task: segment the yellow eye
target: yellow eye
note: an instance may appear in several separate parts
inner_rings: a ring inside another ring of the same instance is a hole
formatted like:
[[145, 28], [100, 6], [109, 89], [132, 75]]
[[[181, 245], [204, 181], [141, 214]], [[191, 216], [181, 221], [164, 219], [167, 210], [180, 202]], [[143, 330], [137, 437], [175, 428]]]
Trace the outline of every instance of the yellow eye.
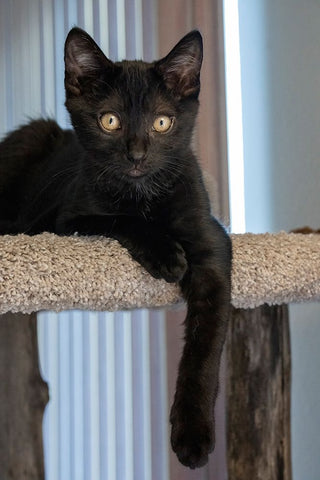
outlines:
[[113, 131], [117, 130], [121, 128], [121, 124], [120, 120], [118, 116], [112, 113], [104, 113], [100, 118], [100, 124], [103, 129], [107, 131]]
[[153, 129], [159, 133], [165, 133], [169, 131], [173, 124], [173, 118], [163, 115], [157, 117], [156, 118], [153, 124]]

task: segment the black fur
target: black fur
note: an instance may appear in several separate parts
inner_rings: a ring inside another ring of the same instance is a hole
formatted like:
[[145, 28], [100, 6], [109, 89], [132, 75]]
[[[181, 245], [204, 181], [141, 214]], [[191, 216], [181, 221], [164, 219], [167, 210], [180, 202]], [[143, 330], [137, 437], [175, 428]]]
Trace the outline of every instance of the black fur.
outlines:
[[[48, 231], [60, 234], [101, 234], [118, 239], [153, 276], [180, 283], [188, 308], [185, 326], [185, 345], [180, 364], [175, 397], [170, 416], [172, 427], [171, 440], [173, 449], [182, 463], [192, 468], [204, 465], [214, 446], [214, 421], [213, 410], [218, 388], [219, 363], [226, 332], [230, 299], [231, 243], [225, 231], [211, 216], [208, 196], [204, 187], [200, 169], [190, 145], [198, 107], [199, 79], [202, 56], [202, 41], [199, 32], [192, 32], [183, 38], [167, 57], [151, 64], [140, 61], [111, 62], [88, 35], [78, 28], [73, 28], [67, 38], [65, 48], [65, 67], [66, 106], [70, 113], [74, 131], [63, 131], [53, 120], [37, 120], [9, 134], [0, 145], [0, 233], [23, 233], [33, 234]], [[103, 130], [100, 123], [101, 115], [112, 112], [120, 119], [121, 127], [111, 132]], [[167, 133], [159, 133], [151, 126], [158, 115], [167, 115], [173, 124]]]

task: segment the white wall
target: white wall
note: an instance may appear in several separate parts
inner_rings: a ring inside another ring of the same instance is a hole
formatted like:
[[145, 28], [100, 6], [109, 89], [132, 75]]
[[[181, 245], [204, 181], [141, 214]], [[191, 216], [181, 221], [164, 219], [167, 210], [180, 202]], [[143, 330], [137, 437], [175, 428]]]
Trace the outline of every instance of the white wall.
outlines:
[[[246, 213], [247, 230], [255, 232], [287, 230], [306, 225], [320, 228], [320, 2], [313, 0], [248, 0], [239, 2], [242, 75]], [[290, 307], [293, 363], [292, 384], [292, 453], [294, 480], [319, 480], [320, 464], [319, 450], [320, 446], [320, 377], [320, 304], [294, 306]]]

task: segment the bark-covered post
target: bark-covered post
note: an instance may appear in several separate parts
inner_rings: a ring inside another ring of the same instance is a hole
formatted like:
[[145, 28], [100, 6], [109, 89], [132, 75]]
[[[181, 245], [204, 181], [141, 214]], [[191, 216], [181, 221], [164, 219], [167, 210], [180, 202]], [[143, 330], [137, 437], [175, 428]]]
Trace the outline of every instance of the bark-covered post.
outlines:
[[48, 390], [47, 385], [42, 379], [39, 371], [36, 319], [36, 314], [28, 315], [8, 313], [0, 316], [0, 480], [44, 480], [44, 467], [42, 437], [42, 422], [44, 409], [48, 401]]
[[227, 367], [228, 371], [227, 388], [227, 440], [228, 472], [230, 480], [291, 480], [290, 429], [290, 344], [287, 306], [263, 306], [250, 310], [234, 309], [231, 317], [227, 343]]

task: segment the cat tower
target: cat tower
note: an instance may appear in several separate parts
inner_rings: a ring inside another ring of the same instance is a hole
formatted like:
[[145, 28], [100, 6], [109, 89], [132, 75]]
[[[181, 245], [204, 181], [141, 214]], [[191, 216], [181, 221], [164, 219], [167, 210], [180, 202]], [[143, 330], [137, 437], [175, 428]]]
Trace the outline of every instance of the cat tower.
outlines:
[[[7, 386], [0, 394], [0, 479], [43, 479], [41, 419], [48, 395], [46, 385], [41, 379], [37, 364], [36, 329], [36, 312], [42, 310], [86, 309], [111, 311], [144, 307], [162, 307], [182, 302], [178, 286], [152, 278], [115, 240], [99, 237], [60, 237], [53, 234], [46, 233], [31, 237], [23, 235], [0, 237], [0, 311], [1, 315], [0, 352], [0, 383]], [[279, 478], [290, 480], [290, 405], [290, 350], [286, 333], [288, 327], [287, 310], [280, 305], [296, 302], [316, 301], [320, 299], [320, 234], [281, 233], [275, 234], [254, 234], [232, 235], [233, 249], [232, 297], [233, 311], [231, 323], [235, 333], [228, 340], [228, 358], [235, 366], [228, 381], [229, 398], [237, 397], [229, 406], [231, 426], [228, 433], [230, 447], [228, 464], [234, 475], [229, 478]], [[265, 388], [266, 378], [273, 394], [263, 398], [255, 396], [256, 406], [247, 405], [250, 373], [243, 371], [243, 360], [233, 358], [241, 348], [234, 349], [236, 341], [258, 356], [261, 379], [257, 383]], [[281, 462], [283, 477], [269, 476], [257, 477], [254, 468], [267, 473], [268, 468], [278, 469]], [[252, 450], [258, 441], [268, 452], [268, 458]], [[248, 436], [239, 447], [236, 432], [240, 430]], [[11, 388], [16, 399], [9, 405], [5, 400]], [[250, 425], [253, 409], [261, 425]], [[270, 423], [270, 428], [260, 440], [258, 433]], [[275, 412], [272, 402], [279, 393]], [[254, 336], [254, 343], [248, 335], [248, 327]], [[28, 428], [32, 430], [32, 442]], [[253, 433], [247, 428], [256, 428]], [[254, 440], [250, 445], [250, 434]]]

